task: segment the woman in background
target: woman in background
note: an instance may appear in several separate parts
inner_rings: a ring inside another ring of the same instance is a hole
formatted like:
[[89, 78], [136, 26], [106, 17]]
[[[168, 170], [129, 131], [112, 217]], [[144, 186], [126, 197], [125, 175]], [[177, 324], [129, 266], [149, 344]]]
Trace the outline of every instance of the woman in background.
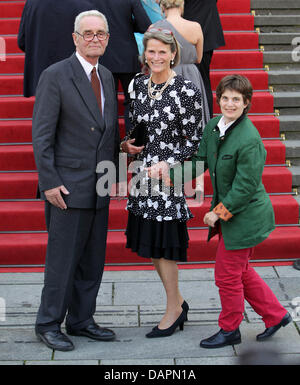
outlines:
[[[157, 1], [155, 0], [140, 0], [140, 1], [152, 23], [154, 23], [159, 20], [163, 18], [162, 13]], [[144, 34], [140, 33], [135, 33], [135, 37], [138, 47], [140, 56], [142, 55], [143, 51], [143, 38]]]
[[156, 22], [152, 27], [157, 28], [168, 29], [172, 31], [180, 46], [181, 50], [180, 63], [173, 69], [177, 74], [181, 75], [186, 79], [191, 81], [200, 89], [202, 96], [202, 108], [203, 112], [202, 119], [203, 128], [210, 119], [209, 105], [208, 104], [205, 87], [202, 78], [201, 74], [196, 65], [196, 64], [201, 62], [203, 55], [203, 36], [202, 29], [199, 23], [197, 22], [187, 20], [182, 17], [184, 10], [184, 0], [161, 0], [159, 3], [165, 18]]

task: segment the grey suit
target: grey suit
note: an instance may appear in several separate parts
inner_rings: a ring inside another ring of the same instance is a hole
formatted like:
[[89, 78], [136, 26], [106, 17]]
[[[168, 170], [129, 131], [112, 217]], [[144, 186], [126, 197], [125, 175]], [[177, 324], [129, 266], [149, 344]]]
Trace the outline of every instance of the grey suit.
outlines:
[[66, 322], [74, 330], [82, 328], [93, 322], [96, 300], [101, 281], [104, 265], [108, 217], [109, 194], [100, 197], [96, 191], [96, 184], [103, 174], [96, 173], [97, 164], [102, 161], [116, 162], [119, 146], [119, 135], [117, 127], [117, 102], [115, 98], [113, 77], [109, 70], [100, 65], [98, 69], [105, 97], [104, 114], [101, 115], [90, 83], [77, 57], [74, 55], [49, 67], [42, 73], [37, 89], [33, 117], [32, 133], [35, 158], [39, 176], [39, 188], [42, 198], [46, 199], [43, 192], [63, 184], [71, 194], [63, 196], [68, 208], [64, 210], [54, 207], [46, 201], [46, 222], [49, 235], [46, 260], [45, 279], [40, 308], [38, 314], [36, 325], [38, 331], [58, 330], [68, 310]]

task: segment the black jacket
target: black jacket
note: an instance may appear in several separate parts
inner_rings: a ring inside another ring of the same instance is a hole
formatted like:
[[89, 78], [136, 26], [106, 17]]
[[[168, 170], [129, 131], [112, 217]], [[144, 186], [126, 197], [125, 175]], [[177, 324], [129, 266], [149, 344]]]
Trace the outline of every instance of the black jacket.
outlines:
[[74, 28], [75, 17], [81, 12], [96, 8], [92, 0], [65, 0], [61, 1], [55, 0], [27, 0], [24, 7], [19, 28], [18, 41], [19, 48], [25, 52], [24, 85], [24, 96], [29, 97], [34, 95], [39, 78], [42, 71], [52, 64], [68, 57], [75, 51], [72, 35]]
[[100, 63], [109, 69], [113, 73], [135, 73], [140, 72], [141, 66], [138, 57], [139, 56], [137, 44], [135, 39], [134, 32], [144, 33], [151, 23], [151, 21], [143, 7], [140, 0], [98, 0], [97, 5], [97, 9], [105, 15], [108, 21], [110, 34], [109, 43], [104, 54], [100, 59]]
[[198, 22], [201, 26], [203, 31], [204, 39], [204, 52], [210, 51], [215, 49], [221, 46], [225, 46], [225, 42], [222, 28], [218, 11], [217, 6], [217, 1], [211, 0], [185, 0], [184, 11], [184, 18], [189, 20]]

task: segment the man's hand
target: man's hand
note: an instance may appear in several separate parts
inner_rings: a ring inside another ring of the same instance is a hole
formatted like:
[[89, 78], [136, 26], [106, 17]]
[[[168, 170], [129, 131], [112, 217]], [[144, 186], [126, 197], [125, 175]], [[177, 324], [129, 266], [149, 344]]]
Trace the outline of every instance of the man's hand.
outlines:
[[211, 211], [206, 214], [205, 215], [203, 220], [205, 224], [206, 224], [211, 227], [214, 227], [215, 225], [215, 224], [219, 218], [219, 216], [212, 211]]
[[130, 139], [126, 141], [121, 143], [121, 145], [122, 151], [133, 155], [140, 153], [144, 148], [146, 146], [134, 146], [133, 144], [135, 141], [135, 139]]
[[62, 185], [55, 188], [44, 191], [46, 197], [49, 202], [53, 205], [61, 209], [67, 209], [67, 206], [61, 194], [62, 193], [66, 195], [69, 195], [69, 191], [65, 188], [66, 187]]

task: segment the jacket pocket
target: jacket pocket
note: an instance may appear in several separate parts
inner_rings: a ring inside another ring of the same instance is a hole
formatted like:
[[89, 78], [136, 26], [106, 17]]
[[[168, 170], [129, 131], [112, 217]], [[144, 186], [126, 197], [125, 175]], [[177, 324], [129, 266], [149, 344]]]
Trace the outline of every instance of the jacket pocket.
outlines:
[[222, 160], [228, 160], [233, 159], [233, 156], [228, 154], [226, 154], [222, 156]]

